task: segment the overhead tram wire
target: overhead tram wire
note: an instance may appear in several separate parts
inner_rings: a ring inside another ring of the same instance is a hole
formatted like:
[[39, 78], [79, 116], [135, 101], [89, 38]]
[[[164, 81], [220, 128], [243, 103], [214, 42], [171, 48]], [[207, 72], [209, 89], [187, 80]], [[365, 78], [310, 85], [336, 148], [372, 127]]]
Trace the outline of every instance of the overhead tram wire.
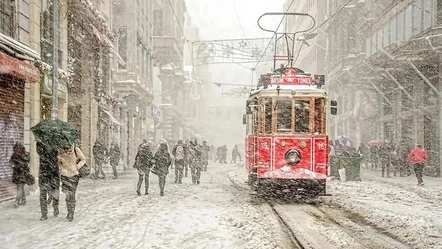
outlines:
[[186, 36], [185, 37], [184, 31], [178, 18], [175, 11], [173, 6], [170, 0], [168, 0], [169, 5], [174, 15], [175, 19], [177, 22], [180, 29], [181, 33], [183, 36], [189, 48], [189, 52], [191, 57], [192, 69], [192, 74], [195, 80], [196, 80], [195, 68], [194, 59], [193, 50], [189, 43], [189, 41]]
[[[247, 37], [244, 31], [243, 27], [241, 23], [241, 21], [238, 14], [236, 7], [235, 0], [232, 0], [234, 9], [237, 19], [239, 23], [240, 28], [245, 39], [247, 39]], [[252, 44], [248, 41], [246, 42], [249, 43], [250, 46]]]

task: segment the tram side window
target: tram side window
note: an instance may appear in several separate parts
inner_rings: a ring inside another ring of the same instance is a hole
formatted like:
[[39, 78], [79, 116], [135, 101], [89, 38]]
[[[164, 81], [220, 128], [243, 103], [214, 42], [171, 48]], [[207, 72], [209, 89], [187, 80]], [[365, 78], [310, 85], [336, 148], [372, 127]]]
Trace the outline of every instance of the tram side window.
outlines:
[[295, 100], [295, 133], [309, 133], [309, 127], [310, 107], [310, 100]]
[[292, 100], [290, 99], [288, 100], [279, 100], [276, 102], [277, 116], [277, 132], [280, 133], [289, 133], [291, 132], [292, 118]]
[[319, 99], [315, 99], [315, 127], [314, 132], [320, 134], [325, 134], [325, 125], [325, 117], [324, 113], [325, 109], [324, 110], [325, 103], [325, 99], [323, 98], [317, 98]]
[[270, 98], [266, 98], [265, 101], [265, 122], [265, 134], [271, 134], [272, 132], [272, 99]]

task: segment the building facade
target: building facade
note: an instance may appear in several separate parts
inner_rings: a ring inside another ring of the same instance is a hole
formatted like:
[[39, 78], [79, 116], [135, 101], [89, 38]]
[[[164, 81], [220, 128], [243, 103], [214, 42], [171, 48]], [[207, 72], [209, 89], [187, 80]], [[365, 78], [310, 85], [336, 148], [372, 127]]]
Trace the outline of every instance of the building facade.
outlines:
[[153, 98], [153, 1], [149, 0], [145, 1], [113, 1], [113, 29], [117, 32], [118, 36], [116, 43], [118, 49], [118, 53], [121, 59], [113, 64], [112, 83], [113, 95], [119, 103], [113, 106], [113, 112], [117, 118], [121, 122], [121, 126], [115, 127], [115, 132], [113, 140], [119, 143], [122, 150], [126, 156], [124, 166], [132, 165], [134, 161], [138, 146], [145, 139], [152, 137], [154, 132], [153, 126], [154, 122], [151, 112], [151, 106]]
[[169, 140], [176, 140], [182, 137], [184, 123], [183, 119], [182, 106], [180, 109], [180, 104], [183, 100], [183, 93], [184, 83], [186, 79], [184, 75], [183, 50], [185, 42], [183, 34], [184, 20], [184, 13], [186, 9], [184, 0], [174, 0], [168, 1], [154, 0], [153, 15], [153, 35], [154, 57], [154, 66], [158, 68], [160, 73], [158, 76], [161, 82], [161, 124], [162, 138]]
[[346, 1], [329, 1], [327, 16], [335, 16], [323, 27], [328, 34], [327, 83], [331, 98], [339, 101], [339, 115], [329, 120], [329, 132], [333, 138], [342, 134], [351, 137], [358, 142], [367, 142], [373, 139], [393, 142], [407, 148], [411, 148], [417, 144], [422, 144], [429, 153], [428, 174], [440, 176], [442, 141], [441, 136], [442, 126], [440, 110], [441, 100], [439, 93], [441, 86], [440, 75], [442, 62], [439, 54], [442, 37], [442, 31], [439, 27], [442, 19], [440, 12], [442, 5], [439, 1], [427, 0], [354, 1], [344, 6]]

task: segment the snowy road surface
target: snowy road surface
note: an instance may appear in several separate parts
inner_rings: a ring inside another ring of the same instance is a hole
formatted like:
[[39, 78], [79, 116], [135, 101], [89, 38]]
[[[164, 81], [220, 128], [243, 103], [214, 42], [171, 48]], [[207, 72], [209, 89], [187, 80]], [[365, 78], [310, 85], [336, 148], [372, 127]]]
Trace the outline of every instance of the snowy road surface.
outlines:
[[157, 177], [151, 173], [149, 196], [137, 196], [135, 192], [137, 176], [133, 170], [116, 180], [83, 180], [78, 187], [76, 218], [71, 224], [65, 219], [66, 213], [63, 193], [60, 207], [61, 215], [55, 219], [52, 215], [52, 208], [49, 209], [49, 220], [39, 221], [40, 215], [38, 197], [36, 193], [28, 197], [27, 205], [14, 210], [11, 202], [0, 203], [0, 234], [2, 241], [0, 248], [164, 248], [287, 248], [278, 227], [278, 221], [266, 215], [266, 207], [254, 207], [246, 201], [247, 196], [232, 187], [226, 173], [232, 170], [243, 170], [236, 166], [215, 164], [210, 166], [208, 172], [203, 172], [201, 186], [192, 185], [190, 177], [185, 178], [182, 185], [173, 184], [174, 176], [172, 170], [167, 179], [165, 197], [160, 197]]

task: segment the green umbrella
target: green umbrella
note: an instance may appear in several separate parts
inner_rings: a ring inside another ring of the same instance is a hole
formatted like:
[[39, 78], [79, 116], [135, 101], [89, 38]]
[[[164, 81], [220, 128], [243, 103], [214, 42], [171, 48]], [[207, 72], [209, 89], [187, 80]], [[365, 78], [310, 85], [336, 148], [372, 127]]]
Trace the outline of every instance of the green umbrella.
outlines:
[[42, 120], [36, 125], [31, 128], [31, 130], [36, 138], [38, 140], [45, 143], [52, 145], [57, 148], [60, 148], [72, 144], [80, 139], [80, 135], [76, 129], [74, 125], [60, 120]]

